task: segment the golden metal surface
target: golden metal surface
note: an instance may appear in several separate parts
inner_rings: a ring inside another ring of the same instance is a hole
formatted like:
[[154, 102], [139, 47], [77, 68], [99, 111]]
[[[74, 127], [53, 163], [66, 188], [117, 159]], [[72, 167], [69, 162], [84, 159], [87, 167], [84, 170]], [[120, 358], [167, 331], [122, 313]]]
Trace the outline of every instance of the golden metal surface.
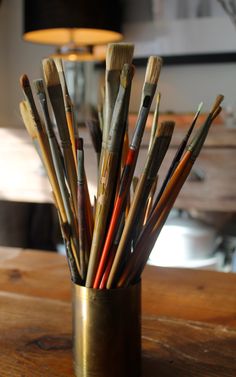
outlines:
[[121, 289], [99, 290], [90, 288], [82, 287], [78, 285], [73, 285], [73, 333], [74, 355], [74, 364], [76, 377], [138, 377], [141, 373], [141, 282], [128, 288]]

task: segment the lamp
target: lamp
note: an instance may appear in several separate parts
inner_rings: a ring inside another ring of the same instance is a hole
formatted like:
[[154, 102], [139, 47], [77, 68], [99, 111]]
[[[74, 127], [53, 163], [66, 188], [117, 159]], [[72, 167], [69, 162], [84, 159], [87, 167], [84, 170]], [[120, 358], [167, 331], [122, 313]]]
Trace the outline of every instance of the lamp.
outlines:
[[56, 53], [52, 54], [52, 57], [59, 57], [65, 60], [77, 61], [77, 64], [67, 63], [67, 71], [70, 77], [69, 71], [73, 72], [73, 77], [70, 83], [74, 105], [76, 109], [76, 119], [78, 123], [85, 118], [85, 106], [87, 93], [89, 93], [88, 84], [88, 77], [91, 81], [92, 72], [88, 73], [88, 69], [93, 67], [89, 63], [85, 64], [84, 61], [96, 61], [105, 59], [105, 45], [110, 42], [114, 42], [118, 41], [122, 38], [121, 29], [121, 0], [24, 0], [24, 9], [23, 13], [24, 21], [23, 39], [28, 42], [52, 45], [57, 47]]
[[115, 42], [121, 39], [122, 35], [120, 31], [121, 19], [121, 7], [120, 0], [47, 0], [24, 0], [24, 25], [23, 40], [30, 42], [57, 46], [60, 54], [61, 55], [69, 56], [70, 50], [74, 55], [78, 54], [81, 58], [85, 55], [90, 59], [95, 49], [94, 46], [107, 44], [109, 42]]

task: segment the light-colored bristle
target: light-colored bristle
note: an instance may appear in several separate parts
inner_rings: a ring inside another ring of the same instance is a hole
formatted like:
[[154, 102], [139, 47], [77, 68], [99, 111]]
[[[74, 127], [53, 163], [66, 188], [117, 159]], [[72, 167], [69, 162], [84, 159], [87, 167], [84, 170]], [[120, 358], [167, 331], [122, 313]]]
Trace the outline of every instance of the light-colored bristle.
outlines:
[[64, 72], [63, 63], [62, 64], [62, 59], [58, 58], [55, 58], [53, 59], [54, 61], [58, 72]]
[[157, 56], [150, 56], [148, 60], [148, 62], [145, 77], [145, 81], [146, 83], [155, 84], [157, 83], [160, 73], [162, 65], [162, 58], [161, 58]]
[[44, 76], [47, 87], [49, 86], [53, 86], [60, 85], [60, 81], [58, 72], [54, 60], [52, 59], [46, 58], [48, 59], [43, 59], [43, 63], [42, 61], [43, 66]]
[[107, 49], [106, 58], [106, 70], [120, 70], [122, 69], [124, 64], [126, 63], [131, 64], [132, 62], [134, 49], [134, 45], [133, 44], [123, 43], [113, 43], [108, 45]]
[[36, 94], [43, 93], [45, 93], [44, 84], [42, 79], [36, 79], [38, 80], [34, 80], [33, 83], [35, 88]]
[[27, 131], [32, 138], [33, 139], [37, 138], [37, 133], [34, 120], [33, 118], [28, 104], [27, 101], [21, 101], [19, 106], [22, 119], [27, 130]]
[[159, 127], [157, 132], [157, 136], [171, 136], [173, 132], [175, 126], [175, 122], [173, 121], [165, 121], [161, 123]]
[[201, 102], [198, 107], [197, 112], [200, 112], [203, 106], [203, 102]]
[[25, 74], [23, 74], [20, 78], [20, 84], [22, 88], [30, 87], [30, 84], [28, 76]]
[[214, 103], [210, 112], [212, 114], [214, 113], [221, 103], [223, 101], [224, 97], [223, 95], [219, 94], [216, 98], [215, 102]]

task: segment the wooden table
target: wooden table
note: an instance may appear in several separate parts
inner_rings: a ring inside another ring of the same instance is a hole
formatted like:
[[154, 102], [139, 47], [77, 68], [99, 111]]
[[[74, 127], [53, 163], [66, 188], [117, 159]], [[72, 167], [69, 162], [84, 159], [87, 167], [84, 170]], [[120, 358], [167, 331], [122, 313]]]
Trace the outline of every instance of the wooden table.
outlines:
[[[142, 306], [142, 360], [143, 368], [142, 377], [207, 377], [236, 376], [236, 275], [209, 271], [160, 268], [148, 266], [145, 271], [143, 279]], [[0, 377], [73, 377], [71, 339], [71, 298], [70, 281], [65, 257], [53, 253], [0, 248]]]

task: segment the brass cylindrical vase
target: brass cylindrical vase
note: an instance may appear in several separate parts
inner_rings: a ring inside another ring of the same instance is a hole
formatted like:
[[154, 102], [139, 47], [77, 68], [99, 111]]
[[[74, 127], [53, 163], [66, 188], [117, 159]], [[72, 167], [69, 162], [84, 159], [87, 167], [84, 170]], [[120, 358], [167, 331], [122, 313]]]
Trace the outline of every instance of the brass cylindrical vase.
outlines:
[[141, 284], [140, 282], [127, 288], [104, 290], [88, 288], [73, 284], [73, 336], [74, 358], [74, 367], [76, 377], [139, 377], [141, 373]]

